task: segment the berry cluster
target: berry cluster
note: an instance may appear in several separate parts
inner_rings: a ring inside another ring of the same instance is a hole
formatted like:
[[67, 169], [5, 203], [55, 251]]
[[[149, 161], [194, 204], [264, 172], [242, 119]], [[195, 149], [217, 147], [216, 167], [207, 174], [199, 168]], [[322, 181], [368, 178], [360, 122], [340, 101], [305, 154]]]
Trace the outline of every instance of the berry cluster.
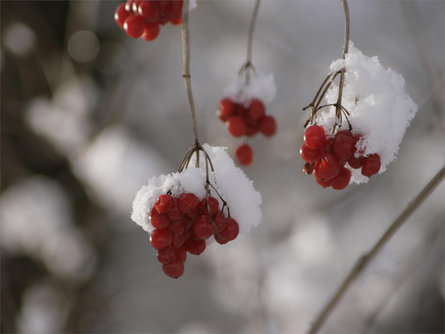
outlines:
[[377, 154], [372, 154], [366, 157], [362, 156], [363, 152], [357, 151], [356, 144], [363, 137], [359, 134], [353, 134], [349, 131], [338, 131], [333, 138], [326, 136], [324, 128], [318, 125], [312, 125], [306, 129], [305, 133], [304, 142], [300, 150], [300, 155], [306, 162], [303, 170], [308, 174], [314, 173], [316, 182], [325, 188], [330, 186], [334, 189], [339, 190], [346, 188], [350, 181], [351, 175], [351, 170], [345, 167], [346, 162], [352, 168], [357, 169], [361, 168], [362, 175], [369, 177], [377, 173], [380, 169], [380, 156]]
[[[255, 136], [259, 131], [268, 138], [276, 133], [276, 124], [274, 116], [266, 115], [266, 111], [263, 102], [258, 99], [254, 98], [247, 105], [236, 103], [228, 97], [221, 99], [217, 113], [219, 117], [226, 125], [231, 135], [237, 138], [242, 136], [251, 137]], [[239, 146], [236, 152], [236, 156], [239, 162], [244, 165], [250, 165], [253, 160], [253, 151], [249, 144], [244, 144]]]
[[177, 278], [183, 275], [187, 252], [197, 255], [201, 254], [206, 249], [206, 240], [213, 236], [218, 243], [223, 244], [233, 240], [238, 236], [239, 230], [239, 225], [233, 218], [225, 217], [222, 208], [220, 211], [218, 199], [210, 197], [199, 200], [193, 193], [183, 193], [176, 198], [168, 194], [159, 196], [150, 214], [152, 226], [155, 228], [151, 234], [150, 239], [151, 244], [157, 251], [157, 258], [162, 265], [163, 270], [165, 274], [173, 278]]
[[127, 0], [127, 2], [119, 5], [115, 12], [115, 19], [117, 23], [130, 37], [137, 38], [142, 38], [149, 42], [156, 39], [160, 32], [160, 25], [164, 25], [169, 22], [174, 25], [178, 25], [182, 23], [182, 10], [183, 0]]

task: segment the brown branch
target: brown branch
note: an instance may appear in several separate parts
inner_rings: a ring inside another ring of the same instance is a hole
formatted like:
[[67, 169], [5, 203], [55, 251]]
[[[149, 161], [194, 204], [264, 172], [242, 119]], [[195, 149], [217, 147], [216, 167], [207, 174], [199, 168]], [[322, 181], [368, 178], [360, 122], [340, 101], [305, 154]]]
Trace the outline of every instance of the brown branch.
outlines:
[[260, 0], [256, 0], [255, 4], [254, 9], [250, 23], [248, 33], [247, 56], [246, 64], [251, 64], [252, 62], [252, 50], [253, 36], [255, 25], [256, 20], [258, 13], [260, 2]]
[[317, 333], [323, 325], [332, 311], [334, 310], [338, 303], [354, 281], [363, 271], [387, 242], [411, 215], [423, 202], [430, 194], [434, 189], [442, 180], [445, 174], [445, 167], [442, 167], [441, 169], [421, 191], [416, 197], [394, 221], [380, 238], [370, 251], [360, 257], [347, 276], [338, 288], [333, 296], [315, 319], [307, 333], [312, 334]]
[[182, 23], [182, 35], [183, 57], [183, 77], [185, 84], [189, 103], [190, 107], [190, 114], [192, 121], [194, 141], [196, 145], [199, 143], [195, 107], [193, 96], [191, 83], [190, 64], [190, 52], [189, 29], [188, 25], [189, 21], [188, 17], [189, 11], [189, 0], [183, 0]]

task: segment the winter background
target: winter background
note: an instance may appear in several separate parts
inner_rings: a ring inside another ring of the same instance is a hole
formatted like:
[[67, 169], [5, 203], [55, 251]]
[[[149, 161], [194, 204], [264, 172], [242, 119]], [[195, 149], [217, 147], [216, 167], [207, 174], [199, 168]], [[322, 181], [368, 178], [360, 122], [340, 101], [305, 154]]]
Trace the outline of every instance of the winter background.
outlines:
[[[300, 171], [304, 161], [297, 154], [303, 139], [303, 126], [308, 114], [300, 110], [310, 102], [326, 74], [330, 63], [342, 55], [344, 24], [340, 1], [262, 1], [253, 44], [253, 64], [275, 75], [277, 96], [266, 109], [278, 119], [278, 133], [270, 139], [259, 136], [252, 141], [255, 156], [253, 166], [244, 169], [262, 195], [263, 222], [247, 236], [242, 236], [225, 246], [214, 245], [199, 256], [188, 256], [185, 273], [178, 281], [164, 276], [145, 231], [130, 220], [131, 203], [137, 190], [149, 177], [174, 171], [193, 139], [182, 75], [180, 28], [166, 24], [157, 40], [149, 43], [127, 37], [113, 21], [117, 1], [1, 1], [1, 165], [2, 187], [0, 195], [1, 291], [1, 331], [37, 333], [90, 332], [127, 333], [303, 333], [360, 255], [369, 249], [395, 218], [445, 162], [444, 141], [445, 2], [440, 0], [350, 1], [351, 39], [367, 56], [378, 55], [381, 64], [404, 75], [407, 91], [420, 108], [401, 144], [398, 158], [383, 175], [374, 176], [368, 184], [352, 185], [342, 191], [323, 189]], [[445, 187], [442, 183], [405, 224], [345, 296], [322, 330], [327, 333], [381, 333], [444, 332], [444, 249]], [[192, 79], [202, 142], [227, 147], [232, 155], [238, 143], [214, 114], [226, 83], [245, 61], [247, 30], [254, 1], [200, 1], [190, 17]]]

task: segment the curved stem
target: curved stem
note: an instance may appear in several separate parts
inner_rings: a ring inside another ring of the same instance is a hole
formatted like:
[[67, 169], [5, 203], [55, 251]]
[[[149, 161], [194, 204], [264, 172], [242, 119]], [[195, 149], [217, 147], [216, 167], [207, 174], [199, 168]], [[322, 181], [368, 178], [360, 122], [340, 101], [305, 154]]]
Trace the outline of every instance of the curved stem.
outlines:
[[246, 80], [248, 83], [249, 79], [249, 70], [252, 65], [252, 52], [253, 36], [256, 20], [258, 13], [260, 4], [260, 0], [256, 0], [251, 20], [249, 26], [248, 34], [247, 53], [247, 57], [245, 67], [246, 65]]
[[[348, 54], [349, 44], [349, 29], [350, 25], [349, 10], [348, 5], [346, 0], [341, 0], [343, 6], [345, 17], [345, 37], [343, 53], [343, 59], [345, 59], [347, 52]], [[344, 79], [345, 69], [344, 67], [341, 71], [341, 75], [340, 79], [338, 97], [336, 105], [336, 114], [337, 118], [341, 118], [341, 112], [342, 96], [344, 84]]]
[[182, 35], [183, 57], [183, 77], [185, 84], [187, 92], [188, 99], [190, 107], [190, 114], [192, 121], [194, 141], [196, 145], [199, 143], [195, 107], [193, 96], [191, 83], [190, 64], [190, 52], [189, 29], [188, 24], [189, 4], [189, 0], [183, 0], [182, 21]]
[[348, 289], [354, 281], [364, 270], [388, 241], [411, 215], [424, 201], [441, 181], [445, 175], [445, 167], [442, 167], [441, 169], [421, 191], [416, 197], [392, 223], [372, 248], [372, 249], [359, 258], [345, 279], [337, 289], [334, 295], [324, 307], [312, 324], [307, 334], [313, 334], [317, 333]]

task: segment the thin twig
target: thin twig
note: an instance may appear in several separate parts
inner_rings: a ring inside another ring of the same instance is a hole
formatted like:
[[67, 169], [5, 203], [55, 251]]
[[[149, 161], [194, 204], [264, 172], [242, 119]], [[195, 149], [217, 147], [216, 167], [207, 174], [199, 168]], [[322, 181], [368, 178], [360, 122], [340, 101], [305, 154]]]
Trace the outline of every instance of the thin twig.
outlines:
[[254, 9], [250, 23], [248, 33], [247, 54], [247, 58], [246, 63], [251, 65], [252, 61], [252, 50], [253, 36], [256, 20], [258, 13], [260, 2], [260, 0], [256, 0], [255, 4]]
[[368, 253], [359, 258], [347, 276], [338, 288], [335, 293], [316, 318], [309, 329], [308, 334], [313, 334], [318, 332], [338, 303], [354, 281], [373, 259], [387, 242], [411, 215], [423, 202], [430, 194], [434, 189], [442, 180], [445, 174], [445, 167], [442, 167], [441, 169], [423, 189], [416, 197], [394, 221]]
[[183, 57], [183, 77], [185, 84], [187, 92], [188, 99], [190, 107], [190, 115], [192, 120], [194, 141], [196, 145], [199, 143], [195, 107], [192, 91], [191, 81], [190, 66], [190, 48], [188, 20], [189, 8], [189, 0], [183, 0], [182, 21], [182, 35]]

